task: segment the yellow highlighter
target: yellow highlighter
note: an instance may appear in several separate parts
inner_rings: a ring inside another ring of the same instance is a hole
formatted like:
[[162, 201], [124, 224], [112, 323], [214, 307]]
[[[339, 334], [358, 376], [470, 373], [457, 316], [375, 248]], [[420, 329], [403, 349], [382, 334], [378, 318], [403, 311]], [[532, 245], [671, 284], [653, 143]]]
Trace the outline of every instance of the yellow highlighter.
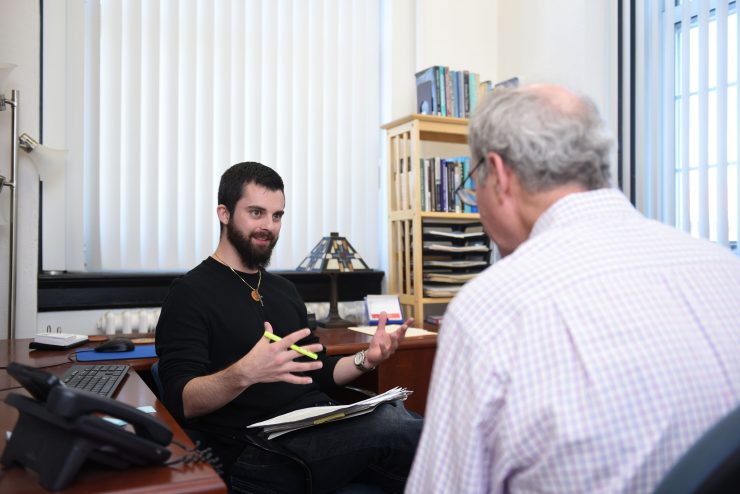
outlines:
[[[318, 355], [314, 353], [304, 349], [294, 344], [289, 348], [303, 355], [315, 360], [318, 359]], [[282, 340], [282, 338], [270, 332], [266, 331], [264, 333], [265, 337], [275, 342], [278, 342]]]

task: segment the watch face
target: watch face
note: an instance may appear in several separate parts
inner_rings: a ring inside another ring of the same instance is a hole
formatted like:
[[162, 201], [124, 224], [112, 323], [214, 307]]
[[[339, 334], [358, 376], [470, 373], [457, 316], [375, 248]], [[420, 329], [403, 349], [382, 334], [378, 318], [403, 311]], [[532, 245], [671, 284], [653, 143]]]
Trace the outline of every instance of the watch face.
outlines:
[[354, 357], [354, 361], [355, 365], [360, 366], [364, 363], [365, 357], [364, 359], [365, 356], [363, 352], [358, 352]]

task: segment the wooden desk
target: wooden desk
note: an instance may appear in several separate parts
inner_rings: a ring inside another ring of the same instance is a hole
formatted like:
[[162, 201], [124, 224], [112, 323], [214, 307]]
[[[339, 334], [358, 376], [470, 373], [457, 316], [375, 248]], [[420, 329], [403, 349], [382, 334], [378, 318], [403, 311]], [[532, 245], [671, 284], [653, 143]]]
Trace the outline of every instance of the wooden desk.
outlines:
[[[410, 338], [406, 338], [401, 344], [394, 355], [382, 364], [375, 370], [360, 377], [349, 385], [368, 389], [377, 392], [382, 392], [397, 386], [403, 386], [415, 392], [406, 400], [406, 408], [420, 414], [424, 414], [432, 368], [436, 351], [437, 335], [429, 335]], [[371, 340], [371, 336], [344, 328], [317, 328], [316, 334], [326, 349], [328, 355], [350, 355], [367, 348]]]
[[[166, 493], [226, 493], [226, 486], [216, 472], [208, 464], [199, 464], [150, 467], [137, 467], [122, 471], [87, 463], [80, 472], [71, 486], [61, 493], [96, 493], [100, 492], [137, 493], [149, 492]], [[61, 375], [71, 363], [66, 356], [76, 349], [61, 351], [28, 351], [29, 340], [16, 340], [10, 344], [5, 340], [0, 343], [0, 390], [20, 385], [5, 370], [9, 361], [15, 361], [36, 367], [53, 366], [45, 369], [54, 374]], [[192, 448], [193, 443], [132, 367], [115, 398], [133, 406], [152, 405], [156, 411], [155, 415], [169, 426], [174, 435], [173, 440]], [[29, 473], [18, 466], [5, 471], [0, 477], [0, 493], [39, 493], [48, 494]], [[26, 392], [19, 389], [0, 391], [0, 453], [6, 446], [6, 431], [12, 431], [18, 417], [18, 410], [5, 404], [4, 399], [11, 392]], [[183, 457], [183, 451], [178, 447], [169, 445], [172, 452], [171, 461]], [[129, 364], [133, 361], [114, 361]], [[143, 361], [136, 365], [144, 366]]]
[[[51, 373], [57, 367], [74, 364], [75, 352], [81, 349], [93, 348], [99, 344], [90, 342], [75, 348], [63, 350], [30, 350], [28, 346], [33, 339], [29, 339], [0, 340], [0, 369], [5, 369], [13, 361], [36, 368], [48, 368]], [[137, 371], [148, 371], [158, 358], [138, 358], [117, 360], [81, 362], [79, 364], [127, 364]]]

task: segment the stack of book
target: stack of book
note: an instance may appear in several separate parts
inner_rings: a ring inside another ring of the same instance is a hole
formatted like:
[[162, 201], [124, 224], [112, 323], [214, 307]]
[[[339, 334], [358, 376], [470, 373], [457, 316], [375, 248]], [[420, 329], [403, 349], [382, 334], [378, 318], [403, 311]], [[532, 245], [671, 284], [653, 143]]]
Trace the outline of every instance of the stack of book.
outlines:
[[[428, 212], [436, 211], [441, 212], [472, 213], [477, 212], [477, 207], [467, 205], [462, 203], [456, 195], [455, 192], [470, 171], [470, 158], [465, 156], [443, 158], [443, 157], [420, 158], [420, 168], [419, 172], [420, 182], [419, 186], [421, 209]], [[475, 187], [473, 177], [469, 177], [462, 187], [471, 189]]]
[[451, 70], [446, 66], [433, 66], [416, 73], [417, 101], [416, 113], [462, 118], [469, 118], [480, 100], [497, 87], [509, 87], [518, 85], [518, 77], [511, 78], [494, 85], [490, 80], [480, 82], [479, 74], [465, 70]]

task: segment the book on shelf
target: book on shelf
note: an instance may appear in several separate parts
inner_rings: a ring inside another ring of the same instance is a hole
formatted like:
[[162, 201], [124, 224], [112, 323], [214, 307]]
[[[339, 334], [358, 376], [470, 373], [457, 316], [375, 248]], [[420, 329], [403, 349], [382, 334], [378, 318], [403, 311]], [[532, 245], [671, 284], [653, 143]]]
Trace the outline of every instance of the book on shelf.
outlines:
[[449, 67], [445, 67], [444, 70], [445, 81], [447, 110], [446, 116], [454, 116], [454, 95], [452, 81], [450, 72]]
[[417, 113], [433, 115], [437, 114], [437, 106], [436, 67], [431, 67], [416, 73], [417, 103]]
[[438, 70], [437, 84], [439, 92], [438, 93], [438, 100], [439, 104], [438, 109], [438, 114], [442, 116], [447, 116], [446, 101], [446, 86], [444, 82], [444, 66], [437, 66]]
[[[453, 212], [457, 213], [468, 212], [476, 212], [478, 208], [472, 208], [462, 203], [455, 193], [467, 175], [470, 160], [468, 156], [448, 157], [437, 157], [420, 158], [418, 172], [420, 184], [410, 183], [412, 188], [416, 188], [420, 195], [421, 210], [427, 212]], [[471, 179], [465, 181], [468, 187], [475, 187]], [[413, 177], [413, 173], [408, 169], [408, 175]], [[397, 195], [401, 193], [396, 191]]]
[[417, 113], [462, 118], [470, 118], [480, 101], [488, 94], [498, 88], [515, 87], [519, 85], [519, 77], [513, 77], [494, 84], [491, 80], [481, 81], [478, 73], [467, 70], [452, 70], [447, 66], [435, 65], [415, 73], [417, 96], [417, 102], [416, 109]]
[[455, 70], [447, 66], [435, 65], [415, 73], [417, 96], [417, 102], [416, 109], [417, 113], [460, 118], [469, 118], [483, 95], [493, 90], [494, 86], [489, 80], [481, 84], [479, 74], [468, 70]]
[[464, 106], [463, 107], [463, 114], [466, 118], [470, 118], [470, 72], [464, 69], [463, 74], [463, 93], [462, 97]]
[[[477, 95], [479, 83], [479, 74], [475, 73], [470, 73], [468, 93], [470, 104], [470, 108], [472, 109], [476, 108], [477, 104]], [[471, 115], [469, 112], [468, 119]]]
[[425, 322], [432, 325], [441, 326], [443, 320], [443, 316], [441, 315], [429, 315], [425, 316]]
[[519, 84], [519, 78], [517, 77], [514, 77], [510, 78], [495, 84], [493, 87], [495, 91], [495, 88], [508, 88], [517, 87]]

